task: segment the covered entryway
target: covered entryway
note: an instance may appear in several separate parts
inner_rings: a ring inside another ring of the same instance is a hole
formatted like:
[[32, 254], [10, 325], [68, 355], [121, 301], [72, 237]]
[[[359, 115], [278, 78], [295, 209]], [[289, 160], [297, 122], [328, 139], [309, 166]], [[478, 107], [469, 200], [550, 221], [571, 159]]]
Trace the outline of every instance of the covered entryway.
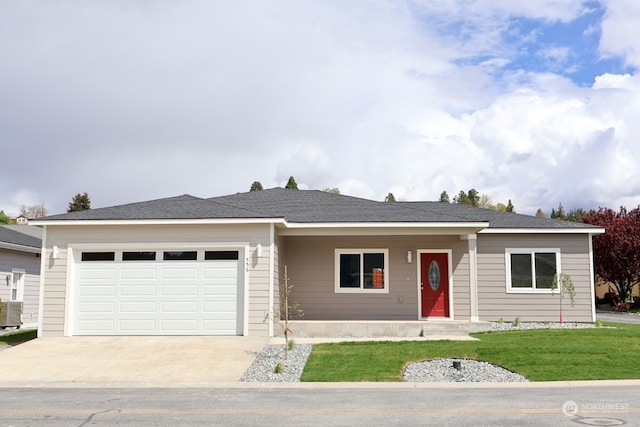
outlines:
[[76, 268], [73, 289], [73, 335], [243, 335], [243, 269], [239, 259], [239, 250], [165, 248], [161, 249], [127, 250], [76, 250], [75, 257]]
[[446, 252], [424, 251], [419, 251], [420, 255], [420, 284], [421, 306], [421, 315], [423, 318], [436, 317], [451, 317], [450, 312], [450, 253]]

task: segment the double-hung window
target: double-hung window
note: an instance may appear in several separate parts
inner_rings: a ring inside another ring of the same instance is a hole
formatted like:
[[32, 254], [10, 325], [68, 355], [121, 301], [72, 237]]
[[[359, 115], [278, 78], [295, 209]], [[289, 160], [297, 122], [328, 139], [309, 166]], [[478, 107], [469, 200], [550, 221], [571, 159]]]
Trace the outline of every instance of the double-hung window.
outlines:
[[335, 292], [340, 293], [388, 293], [389, 284], [388, 275], [388, 249], [336, 249], [335, 254]]
[[514, 293], [528, 293], [535, 292], [546, 293], [551, 292], [554, 275], [559, 274], [560, 270], [560, 249], [506, 249], [507, 292]]

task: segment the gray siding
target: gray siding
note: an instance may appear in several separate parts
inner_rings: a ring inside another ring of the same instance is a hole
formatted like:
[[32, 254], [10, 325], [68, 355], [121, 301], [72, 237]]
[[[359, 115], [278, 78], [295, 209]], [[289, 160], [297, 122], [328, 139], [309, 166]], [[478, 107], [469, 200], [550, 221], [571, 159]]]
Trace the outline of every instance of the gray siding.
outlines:
[[[68, 277], [67, 264], [68, 253], [67, 248], [69, 244], [146, 244], [151, 243], [180, 245], [191, 243], [249, 243], [248, 264], [248, 294], [245, 298], [248, 302], [248, 334], [255, 336], [268, 336], [269, 328], [268, 322], [269, 304], [269, 225], [227, 225], [223, 226], [205, 225], [138, 225], [134, 226], [47, 226], [46, 255], [44, 277], [44, 300], [41, 336], [60, 336], [64, 335], [65, 317], [66, 289]], [[59, 258], [54, 260], [51, 255], [53, 245], [59, 247]], [[263, 255], [258, 259], [255, 247], [259, 242], [263, 247]]]
[[[304, 313], [303, 320], [419, 320], [418, 304], [417, 259], [416, 249], [452, 249], [452, 260], [454, 304], [454, 318], [459, 319], [469, 319], [469, 272], [468, 268], [467, 242], [460, 240], [458, 236], [422, 236], [416, 237], [402, 236], [346, 237], [298, 237], [288, 236], [283, 239], [286, 250], [281, 255], [281, 265], [287, 264], [291, 282], [294, 286], [290, 298], [298, 302]], [[344, 293], [335, 293], [334, 282], [335, 249], [339, 248], [366, 249], [377, 248], [389, 250], [389, 294]], [[408, 249], [413, 252], [413, 261], [409, 264], [406, 258]]]
[[37, 326], [39, 309], [40, 269], [41, 260], [39, 254], [5, 249], [0, 249], [0, 299], [4, 301], [10, 301], [11, 285], [7, 286], [6, 277], [14, 269], [25, 270], [22, 322], [28, 326]]
[[591, 292], [593, 285], [590, 277], [589, 236], [584, 234], [560, 235], [556, 234], [538, 235], [516, 235], [480, 234], [478, 240], [478, 300], [480, 320], [497, 320], [501, 318], [510, 322], [518, 316], [522, 321], [559, 321], [559, 295], [529, 293], [523, 294], [506, 293], [505, 248], [559, 248], [561, 252], [561, 264], [562, 272], [570, 275], [576, 289], [575, 305], [571, 308], [569, 299], [564, 297], [563, 316], [565, 321], [592, 322], [592, 307]]

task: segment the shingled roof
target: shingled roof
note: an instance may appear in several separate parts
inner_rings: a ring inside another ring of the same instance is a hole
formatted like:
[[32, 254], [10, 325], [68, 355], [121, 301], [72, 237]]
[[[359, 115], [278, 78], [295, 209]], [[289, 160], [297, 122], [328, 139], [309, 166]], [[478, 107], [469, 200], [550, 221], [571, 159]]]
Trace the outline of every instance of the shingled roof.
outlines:
[[147, 220], [220, 219], [282, 219], [290, 223], [439, 223], [488, 223], [490, 228], [579, 229], [599, 228], [584, 224], [554, 220], [525, 215], [495, 211], [456, 204], [436, 202], [382, 202], [316, 190], [292, 190], [275, 188], [259, 191], [242, 193], [205, 199], [188, 195], [117, 206], [89, 210], [51, 216], [37, 221], [46, 224], [47, 221], [88, 220]]
[[33, 252], [41, 248], [41, 244], [42, 228], [26, 225], [0, 225], [0, 247], [17, 250], [25, 250], [29, 252]]

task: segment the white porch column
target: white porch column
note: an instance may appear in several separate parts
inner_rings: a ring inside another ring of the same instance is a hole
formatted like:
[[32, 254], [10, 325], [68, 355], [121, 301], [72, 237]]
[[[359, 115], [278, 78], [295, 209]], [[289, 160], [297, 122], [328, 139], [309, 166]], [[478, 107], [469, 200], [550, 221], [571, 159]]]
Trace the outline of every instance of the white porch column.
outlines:
[[470, 303], [470, 321], [479, 321], [478, 310], [478, 298], [477, 269], [477, 234], [469, 234], [465, 236], [461, 236], [462, 239], [467, 240], [468, 244], [469, 268]]
[[268, 325], [268, 331], [269, 337], [274, 337], [274, 301], [275, 283], [274, 279], [275, 271], [275, 227], [274, 223], [270, 223], [269, 246], [269, 276], [268, 315], [269, 322]]

